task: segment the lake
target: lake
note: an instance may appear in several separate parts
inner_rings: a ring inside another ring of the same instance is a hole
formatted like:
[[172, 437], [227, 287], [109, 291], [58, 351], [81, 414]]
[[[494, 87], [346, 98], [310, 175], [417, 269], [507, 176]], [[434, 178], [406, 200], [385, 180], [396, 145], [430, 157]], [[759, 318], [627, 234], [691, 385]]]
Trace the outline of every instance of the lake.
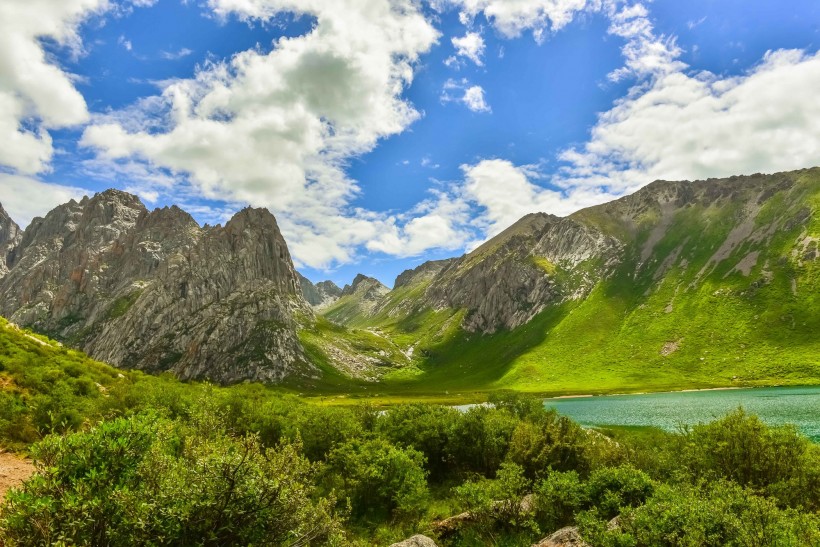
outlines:
[[714, 420], [741, 406], [750, 414], [755, 414], [768, 424], [773, 425], [792, 423], [815, 442], [820, 442], [820, 386], [807, 387], [779, 387], [661, 393], [546, 399], [543, 403], [583, 425], [611, 425], [656, 426], [673, 432], [684, 424], [690, 425]]

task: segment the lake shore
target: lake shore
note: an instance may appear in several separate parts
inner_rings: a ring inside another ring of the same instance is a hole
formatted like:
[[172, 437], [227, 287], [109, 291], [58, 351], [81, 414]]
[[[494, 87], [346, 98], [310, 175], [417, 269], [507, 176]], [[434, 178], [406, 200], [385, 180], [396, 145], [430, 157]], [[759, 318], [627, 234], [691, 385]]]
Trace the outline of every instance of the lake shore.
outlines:
[[676, 393], [701, 392], [706, 391], [720, 391], [746, 389], [753, 389], [765, 387], [779, 387], [777, 386], [729, 386], [725, 387], [702, 388], [658, 391], [625, 392], [621, 393], [591, 394], [565, 395], [543, 398], [546, 400], [573, 399], [577, 398], [604, 397], [630, 395], [644, 395], [653, 394]]

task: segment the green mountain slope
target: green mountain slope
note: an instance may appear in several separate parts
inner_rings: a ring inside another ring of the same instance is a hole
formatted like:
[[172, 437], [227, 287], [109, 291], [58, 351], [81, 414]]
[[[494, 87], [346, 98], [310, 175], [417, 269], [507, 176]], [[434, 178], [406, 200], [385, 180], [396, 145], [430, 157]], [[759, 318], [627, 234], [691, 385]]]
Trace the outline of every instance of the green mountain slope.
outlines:
[[[348, 327], [375, 332], [399, 349], [409, 362], [385, 375], [379, 388], [388, 391], [482, 390], [511, 388], [543, 392], [608, 392], [626, 390], [820, 382], [820, 219], [820, 168], [795, 172], [694, 182], [655, 182], [627, 198], [579, 212], [566, 219], [533, 214], [470, 254], [447, 265], [438, 273], [398, 287], [377, 302], [341, 318], [328, 313], [327, 317]], [[336, 329], [335, 338], [344, 338], [350, 331]]]

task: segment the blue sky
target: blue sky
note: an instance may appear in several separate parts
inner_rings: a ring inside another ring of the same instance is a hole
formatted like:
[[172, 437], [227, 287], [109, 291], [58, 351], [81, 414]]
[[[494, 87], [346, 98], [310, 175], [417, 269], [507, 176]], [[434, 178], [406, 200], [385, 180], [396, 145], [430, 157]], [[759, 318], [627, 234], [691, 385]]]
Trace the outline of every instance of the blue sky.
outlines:
[[268, 207], [277, 216], [298, 268], [313, 280], [331, 279], [342, 285], [360, 271], [390, 284], [399, 272], [427, 260], [459, 255], [531, 211], [543, 211], [561, 215], [629, 193], [658, 178], [691, 179], [802, 168], [820, 164], [820, 4], [814, 0], [770, 1], [712, 0], [624, 2], [620, 0], [229, 0], [10, 0], [0, 6], [0, 180], [0, 202], [22, 225], [65, 200], [113, 187], [138, 193], [149, 208], [178, 203], [202, 223], [223, 223], [245, 205]]

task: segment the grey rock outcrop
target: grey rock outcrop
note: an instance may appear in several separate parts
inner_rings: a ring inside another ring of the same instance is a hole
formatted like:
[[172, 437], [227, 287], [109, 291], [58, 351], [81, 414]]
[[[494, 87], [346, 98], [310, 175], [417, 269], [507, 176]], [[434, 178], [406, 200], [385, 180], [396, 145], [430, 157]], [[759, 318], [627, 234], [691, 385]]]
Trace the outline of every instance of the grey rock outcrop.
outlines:
[[436, 543], [430, 538], [421, 534], [417, 534], [403, 541], [391, 544], [390, 547], [437, 547]]
[[332, 281], [328, 280], [319, 282], [315, 284], [298, 272], [297, 273], [299, 279], [301, 291], [303, 296], [308, 303], [316, 309], [322, 309], [334, 303], [341, 296], [342, 290]]
[[368, 317], [374, 313], [377, 307], [390, 290], [377, 279], [358, 273], [351, 284], [346, 284], [339, 298], [323, 312], [327, 318], [340, 324], [349, 324], [356, 321], [356, 319]]
[[362, 298], [363, 300], [376, 301], [383, 296], [390, 290], [377, 279], [361, 274], [357, 274], [351, 284], [347, 285], [343, 288], [340, 296], [356, 295]]
[[548, 537], [533, 545], [532, 547], [591, 547], [585, 542], [584, 542], [578, 531], [578, 527], [565, 527], [555, 532]]
[[313, 316], [303, 298], [287, 247], [272, 214], [264, 209], [243, 209], [224, 226], [200, 227], [191, 216], [175, 206], [149, 212], [136, 196], [110, 189], [91, 198], [65, 203], [31, 224], [23, 234], [14, 266], [0, 282], [0, 313], [16, 323], [34, 328], [80, 348], [96, 358], [118, 366], [155, 372], [169, 370], [184, 379], [208, 379], [225, 384], [245, 380], [278, 381], [291, 374], [313, 375], [316, 369], [307, 361], [296, 334], [297, 320]]
[[[618, 263], [621, 244], [614, 238], [569, 218], [560, 218], [542, 213], [529, 214], [500, 234], [451, 264], [435, 277], [426, 292], [425, 299], [432, 308], [454, 308], [468, 310], [463, 325], [466, 330], [488, 333], [501, 329], [513, 329], [526, 323], [547, 307], [567, 300], [585, 297], [599, 279], [608, 275]], [[589, 267], [582, 271], [577, 267], [586, 263]]]
[[0, 204], [0, 278], [4, 277], [14, 263], [15, 257], [15, 252], [22, 238], [22, 233], [19, 227], [11, 218]]

